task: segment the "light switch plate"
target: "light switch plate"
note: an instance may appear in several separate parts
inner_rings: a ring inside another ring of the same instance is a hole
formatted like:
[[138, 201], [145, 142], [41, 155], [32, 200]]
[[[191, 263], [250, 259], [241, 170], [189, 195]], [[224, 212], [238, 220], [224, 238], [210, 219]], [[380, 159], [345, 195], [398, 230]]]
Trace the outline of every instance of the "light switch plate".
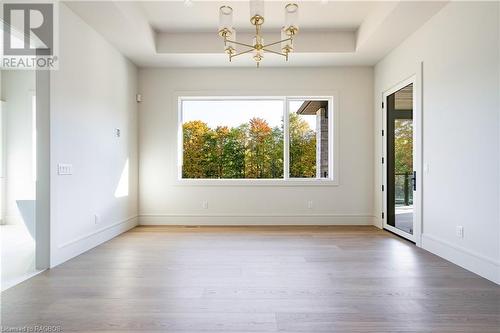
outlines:
[[59, 165], [58, 163], [58, 175], [72, 175], [73, 173], [73, 165], [71, 164], [64, 164], [60, 163]]

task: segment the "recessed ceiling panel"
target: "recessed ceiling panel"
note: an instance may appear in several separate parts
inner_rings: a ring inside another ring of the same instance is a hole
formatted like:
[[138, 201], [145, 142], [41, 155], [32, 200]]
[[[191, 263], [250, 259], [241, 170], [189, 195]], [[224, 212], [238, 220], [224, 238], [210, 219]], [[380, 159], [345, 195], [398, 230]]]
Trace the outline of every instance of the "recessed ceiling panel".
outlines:
[[[249, 1], [199, 1], [191, 0], [187, 5], [185, 1], [146, 1], [141, 3], [148, 20], [156, 31], [166, 32], [187, 31], [216, 31], [218, 27], [218, 10], [221, 5], [230, 5], [234, 11], [234, 25], [236, 29], [246, 30], [251, 28], [250, 22]], [[300, 25], [302, 29], [355, 30], [359, 27], [369, 13], [378, 6], [378, 2], [352, 1], [300, 1]], [[291, 1], [265, 1], [265, 29], [280, 29], [284, 23], [284, 6]]]

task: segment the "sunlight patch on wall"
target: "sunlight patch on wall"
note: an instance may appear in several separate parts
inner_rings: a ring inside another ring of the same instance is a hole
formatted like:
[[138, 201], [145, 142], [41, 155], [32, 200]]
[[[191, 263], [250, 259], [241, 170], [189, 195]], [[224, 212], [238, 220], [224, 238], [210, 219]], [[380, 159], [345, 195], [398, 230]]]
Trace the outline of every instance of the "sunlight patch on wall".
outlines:
[[125, 197], [129, 195], [129, 159], [127, 159], [127, 160], [124, 167], [117, 187], [114, 194], [116, 198]]

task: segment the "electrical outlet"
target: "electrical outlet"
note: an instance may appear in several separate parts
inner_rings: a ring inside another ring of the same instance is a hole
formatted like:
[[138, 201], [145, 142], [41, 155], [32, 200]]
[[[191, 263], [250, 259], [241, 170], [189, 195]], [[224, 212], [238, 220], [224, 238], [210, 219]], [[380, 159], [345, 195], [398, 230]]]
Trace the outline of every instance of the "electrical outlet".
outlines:
[[121, 136], [121, 130], [118, 128], [116, 128], [115, 131], [115, 136], [118, 138], [122, 137]]
[[73, 165], [71, 164], [65, 164], [59, 163], [57, 169], [58, 175], [72, 175], [73, 173]]
[[307, 208], [309, 209], [313, 209], [313, 201], [311, 200], [309, 200], [307, 204]]
[[456, 226], [456, 236], [459, 238], [464, 238], [464, 230], [463, 226]]
[[100, 218], [98, 214], [95, 214], [94, 217], [94, 224], [97, 224], [95, 225], [99, 224], [100, 220]]
[[204, 209], [208, 209], [208, 201], [203, 201], [202, 204], [202, 208]]

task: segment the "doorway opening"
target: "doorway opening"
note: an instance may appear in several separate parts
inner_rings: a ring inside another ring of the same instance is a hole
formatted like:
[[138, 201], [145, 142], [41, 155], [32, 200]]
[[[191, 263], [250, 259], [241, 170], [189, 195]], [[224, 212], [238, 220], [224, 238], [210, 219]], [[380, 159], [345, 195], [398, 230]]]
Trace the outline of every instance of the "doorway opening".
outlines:
[[49, 208], [50, 188], [50, 178], [48, 174], [50, 168], [49, 139], [50, 135], [49, 126], [49, 71], [19, 70], [1, 71], [2, 94], [0, 104], [0, 252], [1, 271], [0, 288], [3, 291], [35, 275], [49, 267], [50, 245], [50, 212]]
[[386, 156], [385, 171], [386, 178], [385, 207], [386, 217], [384, 221], [384, 228], [398, 235], [413, 241], [415, 240], [415, 218], [414, 193], [416, 189], [415, 147], [414, 104], [414, 83], [408, 83], [385, 95], [385, 126], [387, 133], [385, 137]]

